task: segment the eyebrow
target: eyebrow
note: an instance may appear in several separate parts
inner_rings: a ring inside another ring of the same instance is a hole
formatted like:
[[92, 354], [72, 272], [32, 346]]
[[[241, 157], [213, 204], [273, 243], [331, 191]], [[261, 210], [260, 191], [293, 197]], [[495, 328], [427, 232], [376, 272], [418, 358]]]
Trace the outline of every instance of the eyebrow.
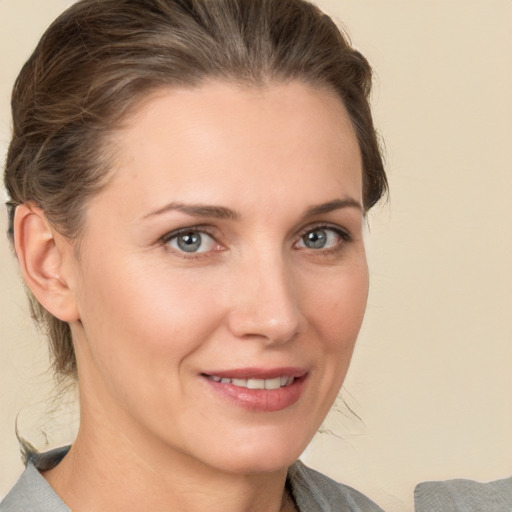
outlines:
[[348, 208], [356, 208], [362, 212], [363, 208], [360, 202], [352, 198], [348, 197], [343, 199], [336, 199], [319, 205], [313, 206], [307, 209], [304, 215], [305, 218], [328, 213], [339, 209]]
[[237, 212], [231, 209], [219, 206], [200, 204], [189, 204], [177, 202], [171, 202], [163, 207], [144, 216], [144, 219], [166, 213], [170, 211], [178, 211], [194, 217], [206, 217], [222, 219], [236, 220], [240, 218], [240, 214]]
[[[164, 214], [171, 211], [178, 211], [194, 217], [202, 217], [232, 220], [238, 220], [241, 216], [239, 212], [225, 207], [212, 205], [200, 204], [190, 204], [178, 202], [172, 202], [144, 216], [143, 219]], [[304, 213], [303, 218], [311, 217], [328, 213], [339, 209], [348, 208], [354, 208], [363, 211], [361, 203], [353, 198], [345, 198], [343, 199], [337, 199], [308, 208]]]

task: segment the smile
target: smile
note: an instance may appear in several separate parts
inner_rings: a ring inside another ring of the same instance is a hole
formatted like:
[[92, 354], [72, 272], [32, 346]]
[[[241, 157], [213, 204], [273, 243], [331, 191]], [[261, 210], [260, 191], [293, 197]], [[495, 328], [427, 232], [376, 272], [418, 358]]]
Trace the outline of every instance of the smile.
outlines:
[[231, 384], [240, 387], [250, 389], [261, 389], [274, 390], [289, 386], [294, 383], [295, 377], [282, 376], [273, 378], [265, 379], [251, 378], [247, 379], [237, 378], [229, 378], [211, 375], [213, 376], [208, 376], [209, 379], [222, 384]]
[[244, 409], [256, 412], [276, 412], [286, 409], [296, 403], [302, 395], [307, 384], [308, 371], [303, 368], [282, 367], [272, 369], [256, 368], [234, 369], [223, 371], [215, 371], [201, 374], [205, 382], [209, 384], [209, 388], [219, 397], [231, 404]]

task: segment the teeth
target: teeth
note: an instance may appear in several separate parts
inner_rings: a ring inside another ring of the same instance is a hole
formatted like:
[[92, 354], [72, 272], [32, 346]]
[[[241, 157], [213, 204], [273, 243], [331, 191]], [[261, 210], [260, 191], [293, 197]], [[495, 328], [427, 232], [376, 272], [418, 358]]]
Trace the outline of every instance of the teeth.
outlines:
[[216, 382], [220, 382], [222, 384], [232, 384], [236, 386], [251, 389], [266, 389], [270, 390], [277, 389], [291, 385], [295, 379], [294, 377], [287, 377], [285, 376], [268, 379], [257, 379], [253, 378], [251, 379], [223, 378], [216, 376], [209, 376], [210, 379]]
[[265, 389], [277, 389], [281, 387], [281, 378], [279, 377], [272, 379], [266, 379], [265, 382]]
[[265, 389], [265, 380], [261, 379], [248, 379], [247, 382], [247, 388], [250, 389]]

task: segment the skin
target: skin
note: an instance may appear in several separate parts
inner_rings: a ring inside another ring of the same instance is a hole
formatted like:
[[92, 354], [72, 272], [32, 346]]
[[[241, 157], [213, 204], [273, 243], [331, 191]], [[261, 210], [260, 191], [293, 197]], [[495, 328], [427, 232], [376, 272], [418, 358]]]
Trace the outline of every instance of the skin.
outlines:
[[[354, 131], [341, 101], [331, 92], [295, 82], [253, 88], [212, 81], [198, 88], [162, 90], [144, 101], [114, 138], [116, 155], [110, 183], [89, 202], [79, 253], [45, 221], [43, 212], [25, 205], [17, 213], [18, 249], [27, 281], [44, 305], [71, 325], [77, 358], [82, 420], [77, 438], [66, 459], [44, 476], [75, 512], [103, 510], [152, 510], [249, 512], [285, 510], [283, 491], [287, 468], [304, 450], [328, 412], [344, 380], [367, 303], [368, 279], [363, 233], [361, 158]], [[203, 374], [250, 367], [265, 368], [298, 367], [307, 372], [302, 392], [297, 402], [277, 412], [245, 409], [217, 394]], [[200, 253], [183, 253], [172, 234], [181, 228], [204, 233]], [[328, 236], [325, 248], [308, 248], [304, 236], [320, 230]], [[33, 239], [45, 239], [45, 250], [38, 253]], [[217, 207], [204, 212], [189, 205]]]

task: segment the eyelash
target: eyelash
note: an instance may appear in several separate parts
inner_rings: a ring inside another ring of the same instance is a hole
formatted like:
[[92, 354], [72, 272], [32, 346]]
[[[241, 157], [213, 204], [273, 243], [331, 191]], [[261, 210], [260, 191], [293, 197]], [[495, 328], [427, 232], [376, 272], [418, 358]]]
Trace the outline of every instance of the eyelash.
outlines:
[[323, 223], [315, 225], [311, 226], [311, 225], [304, 229], [299, 235], [299, 241], [303, 239], [308, 233], [318, 230], [327, 230], [335, 233], [342, 241], [333, 248], [310, 250], [318, 254], [333, 254], [338, 252], [342, 250], [344, 245], [352, 241], [352, 235], [346, 230], [340, 227], [340, 226]]
[[214, 241], [216, 245], [220, 246], [221, 245], [217, 240], [209, 226], [201, 226], [193, 226], [181, 228], [166, 234], [160, 238], [160, 243], [165, 246], [174, 253], [185, 259], [196, 259], [204, 257], [207, 257], [210, 251], [202, 252], [191, 252], [189, 253], [171, 248], [167, 245], [174, 239], [176, 239], [181, 235], [193, 233], [195, 234], [206, 235]]
[[[322, 255], [335, 254], [343, 250], [344, 245], [352, 241], [352, 236], [348, 231], [336, 225], [321, 223], [320, 224], [309, 226], [301, 231], [298, 235], [298, 240], [292, 245], [298, 250], [308, 250], [315, 254]], [[217, 240], [209, 226], [200, 226], [202, 225], [182, 228], [166, 234], [159, 239], [160, 243], [167, 247], [175, 253], [185, 259], [195, 259], [207, 257], [211, 251], [199, 252], [192, 252], [188, 253], [184, 251], [177, 250], [173, 248], [169, 248], [169, 243], [181, 235], [195, 233], [209, 236], [219, 247], [221, 244]], [[321, 248], [317, 249], [313, 249], [306, 247], [296, 247], [303, 239], [307, 234], [317, 230], [324, 230], [333, 232], [342, 240], [334, 247], [325, 249]]]

